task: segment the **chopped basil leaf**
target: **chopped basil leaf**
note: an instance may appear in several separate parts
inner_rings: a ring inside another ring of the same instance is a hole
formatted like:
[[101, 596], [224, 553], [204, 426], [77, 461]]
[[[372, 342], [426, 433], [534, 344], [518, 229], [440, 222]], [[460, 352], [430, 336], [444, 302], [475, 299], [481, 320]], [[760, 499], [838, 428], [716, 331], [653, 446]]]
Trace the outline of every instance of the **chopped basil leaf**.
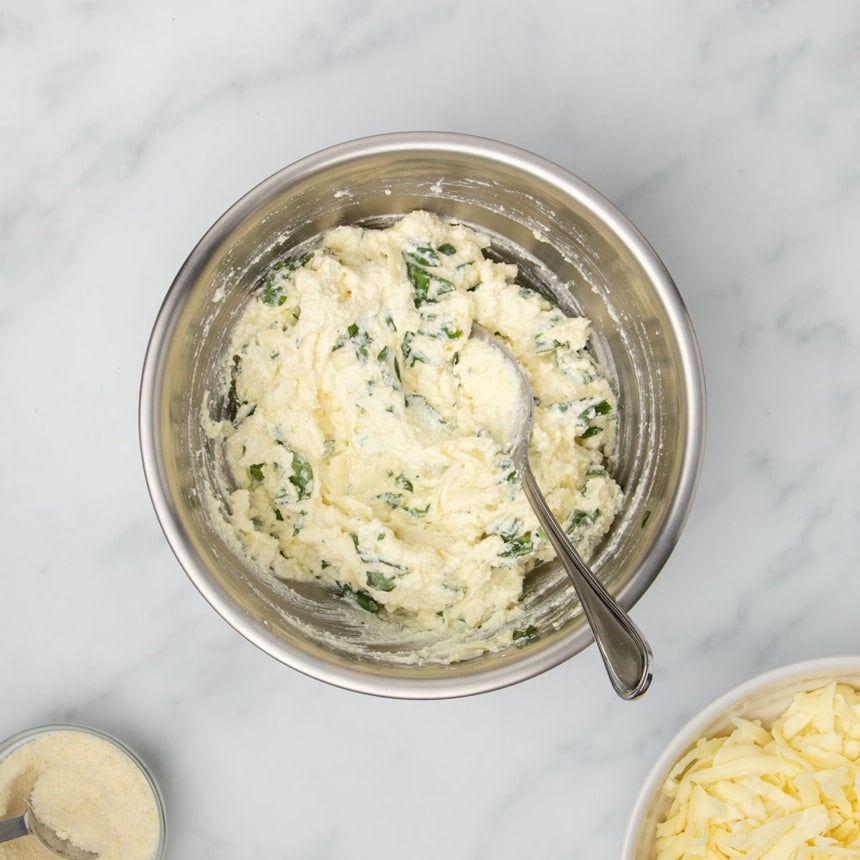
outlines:
[[580, 436], [581, 439], [586, 439], [591, 438], [603, 432], [603, 428], [593, 425], [587, 428]]
[[286, 296], [283, 292], [284, 281], [279, 277], [277, 284], [275, 274], [269, 274], [266, 279], [260, 294], [260, 301], [268, 306], [275, 307], [282, 305], [286, 302]]
[[404, 497], [400, 494], [388, 492], [381, 494], [374, 497], [375, 499], [383, 502], [392, 509], [399, 507], [402, 503]]
[[455, 287], [453, 283], [437, 275], [431, 273], [421, 266], [409, 261], [407, 254], [407, 275], [413, 286], [414, 294], [414, 304], [417, 309], [427, 303], [435, 303], [443, 295], [454, 291]]
[[[313, 252], [308, 252], [300, 257], [292, 260], [283, 260], [274, 264], [268, 274], [264, 276], [263, 285], [260, 294], [260, 300], [265, 304], [272, 307], [277, 307], [283, 305], [287, 299], [283, 289], [288, 285], [285, 277], [276, 273], [282, 270], [286, 270], [285, 274], [289, 274], [305, 265], [313, 256]], [[293, 313], [294, 317], [298, 319], [297, 311]]]
[[395, 587], [396, 583], [394, 578], [387, 576], [380, 571], [367, 571], [366, 578], [368, 586], [376, 590], [387, 592], [392, 591]]
[[378, 614], [380, 610], [380, 606], [374, 598], [370, 594], [363, 590], [360, 590], [354, 593], [355, 599], [359, 606], [363, 609], [373, 614]]
[[414, 488], [412, 483], [405, 475], [401, 474], [395, 478], [396, 483], [403, 488], [410, 492], [413, 492]]
[[409, 330], [405, 334], [401, 343], [401, 352], [405, 360], [407, 360], [410, 366], [414, 366], [416, 362], [427, 363], [427, 358], [422, 353], [413, 351], [412, 343], [417, 333]]
[[588, 407], [580, 413], [577, 419], [579, 423], [589, 423], [592, 419], [598, 415], [608, 415], [612, 410], [612, 406], [604, 399]]
[[453, 256], [456, 252], [456, 248], [450, 243], [446, 242], [438, 247], [439, 252], [448, 256]]
[[397, 563], [387, 561], [379, 557], [367, 553], [361, 550], [357, 534], [351, 533], [350, 535], [356, 552], [363, 563], [372, 564], [381, 564], [394, 569], [403, 570], [403, 566]]
[[288, 479], [291, 484], [297, 488], [299, 500], [310, 498], [313, 490], [314, 474], [313, 469], [309, 462], [299, 452], [293, 452], [292, 465], [292, 474]]
[[536, 637], [538, 630], [534, 625], [530, 625], [524, 630], [514, 630], [512, 636], [513, 642], [522, 639], [532, 639]]
[[404, 256], [408, 262], [425, 267], [435, 267], [439, 266], [441, 262], [438, 256], [432, 247], [426, 246], [417, 246], [414, 250], [408, 251], [404, 251]]
[[374, 614], [378, 614], [380, 609], [379, 605], [368, 592], [361, 590], [355, 591], [349, 586], [343, 583], [338, 583], [338, 590], [340, 595], [351, 597], [363, 609]]
[[355, 354], [361, 363], [365, 363], [369, 355], [369, 349], [372, 339], [368, 333], [360, 328], [357, 323], [353, 323], [347, 327], [348, 338], [352, 341]]
[[511, 538], [507, 543], [507, 548], [499, 554], [502, 557], [516, 558], [531, 554], [534, 550], [534, 545], [531, 532], [528, 531], [518, 536]]
[[569, 534], [579, 528], [595, 523], [600, 515], [600, 509], [597, 508], [591, 511], [580, 509], [575, 509], [571, 515], [569, 524], [566, 530]]
[[262, 482], [264, 479], [263, 468], [263, 464], [252, 464], [248, 469], [249, 474], [252, 480], [256, 482]]
[[407, 263], [407, 275], [412, 283], [415, 295], [414, 302], [416, 309], [428, 301], [429, 290], [431, 277], [429, 273], [424, 268]]

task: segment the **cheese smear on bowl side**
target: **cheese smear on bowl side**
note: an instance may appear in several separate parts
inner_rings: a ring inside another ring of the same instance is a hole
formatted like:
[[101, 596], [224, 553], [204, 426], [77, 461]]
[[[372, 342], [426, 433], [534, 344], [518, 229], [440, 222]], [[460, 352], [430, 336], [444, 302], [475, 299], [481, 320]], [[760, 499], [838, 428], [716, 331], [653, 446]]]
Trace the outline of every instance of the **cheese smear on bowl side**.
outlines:
[[537, 480], [558, 518], [586, 558], [610, 526], [622, 502], [622, 491], [606, 470], [605, 457], [613, 445], [618, 406], [609, 381], [588, 350], [589, 320], [568, 316], [536, 292], [516, 285], [517, 267], [485, 258], [490, 239], [468, 228], [416, 210], [384, 230], [344, 226], [328, 231], [311, 253], [273, 265], [236, 325], [226, 363], [222, 415], [206, 429], [223, 447], [235, 486], [228, 500], [228, 524], [256, 565], [281, 580], [319, 580], [373, 614], [385, 614], [421, 629], [472, 628], [503, 623], [517, 611], [525, 573], [554, 555], [524, 496], [510, 456], [520, 407], [513, 368], [490, 346], [470, 337], [473, 320], [500, 336], [527, 369], [537, 399], [530, 455]]
[[662, 790], [672, 801], [664, 820], [656, 826], [657, 860], [756, 858], [760, 860], [835, 860], [839, 858], [860, 858], [860, 694], [850, 686], [833, 682], [816, 690], [796, 693], [791, 705], [767, 731], [758, 720], [734, 719], [736, 729], [727, 737], [703, 738], [674, 766]]

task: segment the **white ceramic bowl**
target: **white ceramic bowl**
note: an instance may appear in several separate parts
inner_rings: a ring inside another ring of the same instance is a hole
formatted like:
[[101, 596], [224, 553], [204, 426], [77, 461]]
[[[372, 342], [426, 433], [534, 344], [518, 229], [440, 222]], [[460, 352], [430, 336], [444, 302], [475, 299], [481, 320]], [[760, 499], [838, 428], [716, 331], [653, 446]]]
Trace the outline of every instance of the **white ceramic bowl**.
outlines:
[[661, 795], [661, 788], [674, 764], [703, 736], [711, 737], [729, 733], [733, 729], [732, 718], [760, 719], [767, 729], [788, 707], [796, 692], [816, 689], [833, 680], [860, 688], [860, 656], [825, 658], [802, 662], [775, 669], [745, 682], [723, 694], [686, 723], [659, 756], [640, 790], [626, 835], [621, 860], [652, 860], [656, 857], [655, 826], [667, 812], [669, 801]]

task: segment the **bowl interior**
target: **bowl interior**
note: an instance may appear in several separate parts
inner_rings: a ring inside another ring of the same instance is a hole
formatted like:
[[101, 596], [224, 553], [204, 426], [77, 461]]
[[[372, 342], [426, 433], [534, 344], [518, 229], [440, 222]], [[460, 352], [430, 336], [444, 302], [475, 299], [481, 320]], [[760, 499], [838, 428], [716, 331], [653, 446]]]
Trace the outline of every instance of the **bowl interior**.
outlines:
[[527, 578], [522, 624], [534, 624], [542, 633], [536, 640], [496, 653], [484, 653], [488, 632], [480, 631], [456, 644], [458, 660], [449, 664], [449, 644], [422, 638], [346, 606], [319, 587], [276, 585], [251, 573], [245, 560], [223, 538], [208, 500], [223, 498], [223, 461], [204, 433], [201, 422], [207, 392], [221, 390], [221, 368], [232, 326], [267, 265], [276, 257], [341, 223], [376, 225], [420, 207], [490, 234], [494, 256], [518, 264], [522, 282], [550, 295], [569, 312], [583, 313], [593, 321], [593, 347], [617, 387], [621, 406], [618, 448], [613, 469], [626, 494], [626, 505], [592, 564], [608, 588], [629, 608], [653, 580], [674, 545], [689, 506], [701, 454], [701, 367], [685, 310], [665, 270], [635, 230], [599, 195], [569, 174], [519, 150], [460, 137], [392, 135], [333, 148], [283, 170], [257, 187], [226, 213], [199, 243], [177, 276], [156, 323], [143, 375], [141, 429], [147, 478], [159, 517], [174, 551], [201, 592], [230, 623], [278, 659], [325, 680], [368, 691], [411, 696], [474, 692], [525, 678], [574, 654], [592, 640], [564, 572], [551, 563]]
[[788, 708], [796, 692], [813, 690], [833, 680], [860, 688], [860, 657], [838, 657], [805, 662], [777, 669], [744, 683], [721, 696], [686, 723], [658, 758], [640, 791], [626, 836], [621, 860], [656, 860], [655, 828], [668, 811], [669, 801], [661, 794], [661, 788], [674, 764], [693, 747], [699, 738], [725, 735], [733, 730], [732, 718], [760, 719], [767, 729]]

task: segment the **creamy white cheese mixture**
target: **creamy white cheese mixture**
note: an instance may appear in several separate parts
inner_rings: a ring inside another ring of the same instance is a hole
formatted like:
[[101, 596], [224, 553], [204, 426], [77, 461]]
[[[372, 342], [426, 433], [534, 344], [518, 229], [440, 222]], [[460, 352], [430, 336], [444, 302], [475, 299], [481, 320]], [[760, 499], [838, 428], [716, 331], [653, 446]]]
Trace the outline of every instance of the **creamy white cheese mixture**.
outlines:
[[470, 337], [473, 320], [500, 337], [529, 371], [536, 403], [529, 457], [538, 482], [560, 522], [586, 558], [609, 527], [622, 502], [622, 491], [606, 471], [604, 457], [612, 444], [618, 404], [608, 381], [587, 350], [589, 320], [566, 316], [540, 294], [516, 285], [517, 267], [484, 258], [490, 240], [470, 229], [418, 210], [383, 231], [343, 226], [327, 232], [315, 251], [273, 267], [236, 325], [225, 373], [226, 396], [222, 419], [208, 428], [222, 442], [236, 487], [229, 499], [229, 521], [248, 553], [265, 570], [284, 580], [322, 580], [369, 612], [385, 612], [424, 629], [499, 624], [516, 611], [526, 572], [554, 555], [524, 496], [510, 456], [518, 408], [513, 368], [490, 346]]

